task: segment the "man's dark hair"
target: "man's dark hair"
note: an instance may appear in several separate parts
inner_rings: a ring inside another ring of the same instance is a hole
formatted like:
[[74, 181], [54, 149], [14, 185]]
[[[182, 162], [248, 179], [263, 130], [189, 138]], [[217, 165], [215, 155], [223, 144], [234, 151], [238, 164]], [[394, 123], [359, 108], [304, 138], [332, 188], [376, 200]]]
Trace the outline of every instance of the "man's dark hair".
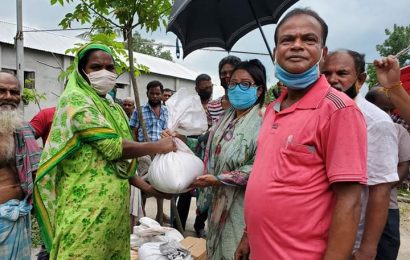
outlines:
[[294, 16], [301, 15], [306, 15], [310, 16], [314, 18], [320, 23], [322, 30], [322, 46], [325, 46], [328, 33], [328, 27], [324, 20], [314, 11], [308, 8], [296, 8], [291, 11], [285, 15], [277, 25], [275, 30], [274, 39], [276, 47], [278, 44], [278, 33], [279, 29], [283, 24], [285, 22], [290, 18]]
[[350, 50], [346, 50], [347, 53], [353, 58], [357, 75], [361, 74], [365, 72], [365, 54], [361, 54], [355, 51]]
[[261, 94], [258, 98], [256, 102], [257, 103], [259, 103], [260, 107], [262, 107], [264, 103], [265, 95], [267, 91], [266, 80], [266, 70], [263, 64], [257, 59], [252, 59], [252, 60], [240, 62], [234, 69], [232, 73], [232, 74], [239, 69], [247, 71], [250, 74], [254, 81], [257, 86], [262, 88], [262, 92]]
[[174, 91], [168, 88], [166, 88], [162, 90], [164, 91], [162, 92], [169, 92], [173, 93]]
[[230, 64], [234, 67], [240, 63], [241, 61], [241, 59], [239, 57], [231, 55], [229, 55], [225, 57], [219, 62], [218, 69], [218, 74], [220, 74], [223, 66], [226, 64]]
[[199, 74], [195, 80], [196, 87], [197, 86], [201, 83], [199, 82], [206, 81], [211, 81], [211, 77], [207, 74], [200, 74], [200, 76]]
[[160, 87], [161, 92], [163, 92], [163, 86], [161, 82], [156, 80], [152, 81], [147, 84], [147, 93], [151, 88]]
[[376, 106], [376, 101], [379, 95], [385, 94], [379, 90], [382, 87], [372, 87], [365, 96], [365, 99], [371, 103], [375, 104]]
[[337, 50], [332, 52], [328, 54], [328, 58], [333, 55], [338, 53], [342, 53], [344, 52], [348, 54], [352, 57], [354, 61], [355, 69], [357, 75], [361, 74], [365, 72], [365, 54], [362, 54], [352, 50], [346, 49], [340, 49], [342, 50]]

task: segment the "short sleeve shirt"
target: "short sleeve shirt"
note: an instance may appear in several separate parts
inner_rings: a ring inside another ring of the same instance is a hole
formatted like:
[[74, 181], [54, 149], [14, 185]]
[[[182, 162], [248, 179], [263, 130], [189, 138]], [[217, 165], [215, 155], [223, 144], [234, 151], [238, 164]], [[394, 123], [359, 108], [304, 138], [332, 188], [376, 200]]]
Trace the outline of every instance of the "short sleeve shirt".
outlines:
[[286, 91], [267, 108], [258, 139], [256, 157], [247, 187], [245, 198], [245, 216], [252, 259], [322, 259], [325, 252], [334, 204], [334, 195], [330, 184], [337, 182], [354, 182], [365, 184], [367, 179], [366, 174], [366, 126], [362, 115], [352, 100], [342, 93], [330, 87], [322, 75], [318, 82], [296, 103], [280, 112], [275, 110], [286, 95]]
[[[370, 186], [386, 183], [394, 182], [399, 180], [397, 172], [398, 156], [398, 140], [397, 131], [392, 120], [389, 115], [365, 99], [359, 94], [355, 99], [355, 101], [360, 110], [363, 114], [366, 122], [368, 140], [367, 144], [368, 150], [367, 166], [368, 184]], [[361, 213], [360, 220], [354, 248], [356, 251], [360, 246], [365, 226], [367, 203], [369, 195], [368, 187], [364, 187], [362, 192], [361, 205]]]
[[[406, 128], [405, 128], [400, 124], [395, 124], [398, 134], [398, 159], [399, 157], [398, 163], [403, 162], [410, 161], [410, 135]], [[398, 209], [397, 194], [397, 189], [393, 188], [391, 192], [389, 209]]]
[[[168, 116], [168, 110], [165, 105], [161, 105], [160, 110], [160, 114], [159, 118], [148, 103], [141, 107], [142, 112], [145, 123], [147, 128], [148, 134], [150, 141], [154, 142], [158, 141], [161, 137], [160, 136], [163, 130], [167, 128]], [[143, 142], [144, 138], [142, 129], [138, 120], [138, 116], [137, 109], [133, 111], [130, 121], [130, 128], [138, 128], [138, 134], [137, 139], [139, 142]]]
[[222, 106], [221, 102], [221, 98], [217, 98], [219, 99], [213, 100], [208, 102], [207, 107], [207, 111], [208, 125], [215, 125], [219, 120], [221, 118], [225, 111]]
[[390, 116], [376, 106], [365, 99], [359, 94], [355, 99], [357, 105], [364, 116], [367, 125], [368, 147], [367, 172], [368, 174], [368, 185], [376, 185], [382, 183], [393, 182], [398, 181], [397, 167], [398, 161], [398, 141], [397, 130]]
[[44, 145], [48, 137], [51, 127], [53, 120], [54, 115], [56, 108], [54, 107], [50, 107], [52, 108], [47, 108], [42, 110], [37, 114], [34, 116], [30, 122], [30, 124], [34, 130], [35, 131], [35, 135], [37, 138], [40, 137], [42, 138], [43, 144]]

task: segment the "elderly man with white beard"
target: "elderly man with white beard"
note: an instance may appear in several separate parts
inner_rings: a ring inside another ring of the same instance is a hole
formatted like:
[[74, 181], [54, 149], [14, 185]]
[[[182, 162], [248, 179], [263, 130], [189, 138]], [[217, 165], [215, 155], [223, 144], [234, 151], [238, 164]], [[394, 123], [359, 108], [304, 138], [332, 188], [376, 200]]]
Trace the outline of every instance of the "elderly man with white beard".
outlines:
[[20, 95], [20, 85], [17, 79], [11, 74], [4, 72], [0, 72], [0, 259], [31, 259], [31, 242], [30, 213], [32, 205], [33, 176], [37, 169], [41, 151], [36, 142], [31, 128], [27, 123], [23, 121], [21, 113], [18, 108], [21, 100]]

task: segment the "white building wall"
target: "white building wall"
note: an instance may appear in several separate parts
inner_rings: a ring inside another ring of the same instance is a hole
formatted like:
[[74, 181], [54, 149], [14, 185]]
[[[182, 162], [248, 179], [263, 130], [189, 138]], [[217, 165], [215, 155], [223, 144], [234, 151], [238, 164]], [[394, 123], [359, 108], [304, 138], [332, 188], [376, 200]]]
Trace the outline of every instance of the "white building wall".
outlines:
[[[56, 55], [54, 56], [50, 53], [29, 49], [24, 49], [24, 71], [35, 72], [35, 89], [40, 93], [45, 93], [46, 97], [46, 100], [41, 100], [40, 103], [41, 108], [45, 108], [53, 106], [57, 103], [57, 100], [63, 89], [63, 83], [58, 81], [58, 76], [61, 71], [59, 64], [63, 64], [63, 59], [61, 55]], [[1, 69], [10, 69], [15, 70], [16, 62], [16, 56], [14, 47], [10, 45], [2, 44], [1, 61]], [[24, 106], [24, 118], [29, 121], [39, 110], [38, 106], [34, 104]]]
[[[154, 80], [158, 80], [163, 84], [164, 88], [169, 88], [176, 91], [181, 88], [186, 88], [192, 90], [192, 93], [195, 93], [195, 82], [191, 80], [182, 79], [178, 79], [167, 76], [157, 74], [153, 73], [143, 74], [137, 77], [137, 81], [138, 89], [140, 97], [140, 105], [146, 104], [148, 100], [146, 93], [147, 92], [146, 87], [149, 82]], [[124, 84], [128, 84], [127, 88], [121, 89], [117, 89], [117, 98], [122, 99], [129, 96], [134, 97], [133, 91], [130, 87], [129, 78], [128, 74], [122, 74], [117, 81], [118, 82]]]
[[[69, 56], [61, 55], [43, 51], [25, 48], [24, 53], [24, 71], [33, 71], [35, 74], [35, 87], [38, 92], [46, 94], [46, 100], [41, 100], [40, 103], [41, 108], [45, 108], [55, 106], [64, 88], [64, 82], [58, 81], [58, 76], [61, 71], [61, 66], [65, 70], [74, 59]], [[147, 101], [146, 90], [146, 85], [153, 80], [158, 80], [163, 84], [165, 88], [176, 90], [183, 87], [190, 89], [195, 92], [194, 88], [195, 84], [193, 80], [181, 79], [169, 76], [152, 73], [137, 76], [137, 81], [140, 97], [140, 103], [144, 105]], [[15, 70], [16, 62], [16, 55], [14, 46], [8, 44], [0, 43], [0, 61], [1, 69], [10, 69]], [[133, 91], [129, 88], [130, 84], [128, 75], [124, 74], [118, 78], [117, 83], [128, 84], [126, 88], [117, 90], [117, 98], [122, 99], [129, 96], [133, 96]], [[39, 110], [38, 106], [34, 104], [30, 104], [24, 107], [24, 116], [25, 120], [30, 120]]]

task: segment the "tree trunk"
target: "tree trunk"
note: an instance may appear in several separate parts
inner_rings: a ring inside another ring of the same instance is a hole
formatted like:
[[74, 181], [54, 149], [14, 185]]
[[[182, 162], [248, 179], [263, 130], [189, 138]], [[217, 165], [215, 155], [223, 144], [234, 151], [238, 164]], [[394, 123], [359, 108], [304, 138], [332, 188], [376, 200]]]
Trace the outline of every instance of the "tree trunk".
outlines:
[[149, 142], [150, 141], [147, 130], [145, 122], [143, 118], [140, 102], [138, 88], [136, 79], [135, 74], [134, 60], [133, 53], [133, 47], [132, 26], [128, 26], [130, 27], [126, 28], [126, 33], [127, 37], [126, 37], [128, 49], [129, 63], [129, 75], [131, 79], [133, 89], [136, 108], [137, 109], [139, 125], [143, 131], [144, 140], [145, 142]]

